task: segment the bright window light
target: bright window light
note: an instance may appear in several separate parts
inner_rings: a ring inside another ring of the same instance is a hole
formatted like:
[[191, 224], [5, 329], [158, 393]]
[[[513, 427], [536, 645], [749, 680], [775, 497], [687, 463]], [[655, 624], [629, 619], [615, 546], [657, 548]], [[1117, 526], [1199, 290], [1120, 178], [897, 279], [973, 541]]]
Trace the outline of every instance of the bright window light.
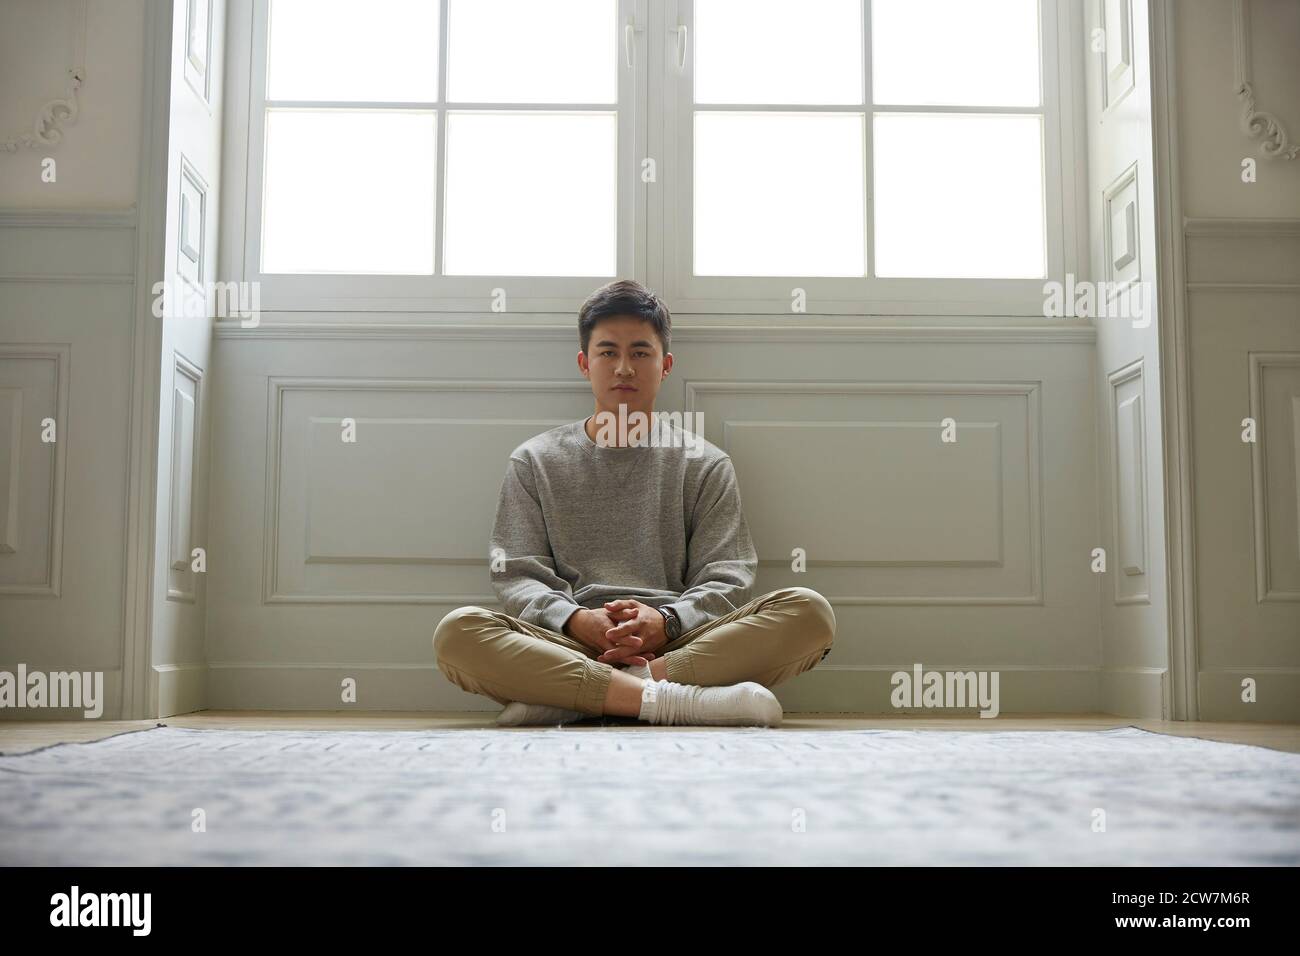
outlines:
[[1038, 0], [876, 0], [872, 1], [873, 97], [875, 104], [1033, 107], [1040, 104]]
[[609, 0], [449, 0], [448, 101], [460, 103], [614, 103], [617, 99], [617, 56], [622, 47], [622, 33], [616, 30], [616, 4]]
[[434, 102], [438, 96], [439, 4], [425, 0], [299, 0], [272, 0], [269, 18], [267, 97], [273, 100], [378, 101], [391, 102]]
[[[696, 103], [833, 105], [863, 103], [861, 0], [822, 0], [795, 4], [785, 0], [695, 0], [695, 99]], [[675, 56], [675, 41], [669, 38], [670, 54]]]
[[430, 111], [272, 109], [267, 111], [263, 225], [262, 271], [269, 273], [367, 273], [432, 274], [433, 268], [436, 114]]
[[697, 275], [865, 276], [863, 115], [855, 113], [698, 112], [695, 118], [695, 165], [694, 188], [695, 229], [694, 270]]
[[444, 272], [449, 275], [533, 275], [612, 276], [616, 273], [617, 227], [617, 114], [610, 112], [508, 112], [452, 111], [447, 118], [447, 152]]
[[1041, 278], [1045, 272], [1042, 139], [1041, 117], [1034, 115], [938, 114], [877, 114], [874, 121], [876, 274], [891, 277]]

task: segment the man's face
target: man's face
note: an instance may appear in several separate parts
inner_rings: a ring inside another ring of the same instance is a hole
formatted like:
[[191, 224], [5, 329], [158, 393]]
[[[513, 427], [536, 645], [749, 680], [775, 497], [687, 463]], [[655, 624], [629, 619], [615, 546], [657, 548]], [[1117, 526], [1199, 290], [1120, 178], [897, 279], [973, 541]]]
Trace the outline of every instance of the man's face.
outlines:
[[591, 383], [598, 411], [606, 411], [618, 415], [619, 404], [626, 404], [628, 413], [640, 411], [647, 415], [652, 414], [659, 387], [674, 362], [672, 355], [663, 353], [660, 340], [651, 322], [632, 316], [616, 316], [600, 320], [592, 330], [587, 353], [578, 352], [578, 364], [584, 375]]

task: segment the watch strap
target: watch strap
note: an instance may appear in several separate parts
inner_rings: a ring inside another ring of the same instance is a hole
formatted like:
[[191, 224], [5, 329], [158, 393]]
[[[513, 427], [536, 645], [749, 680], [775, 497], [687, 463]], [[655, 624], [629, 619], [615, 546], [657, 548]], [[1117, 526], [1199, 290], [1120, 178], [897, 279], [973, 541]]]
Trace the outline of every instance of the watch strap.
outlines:
[[681, 621], [674, 609], [667, 607], [658, 607], [657, 609], [665, 619], [665, 630], [669, 641], [676, 640], [681, 634]]

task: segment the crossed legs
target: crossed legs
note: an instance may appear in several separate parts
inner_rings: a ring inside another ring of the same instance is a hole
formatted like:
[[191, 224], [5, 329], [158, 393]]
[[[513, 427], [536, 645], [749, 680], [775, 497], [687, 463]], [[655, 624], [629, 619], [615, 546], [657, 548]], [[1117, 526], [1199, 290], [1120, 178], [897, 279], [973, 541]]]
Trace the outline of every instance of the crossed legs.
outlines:
[[[643, 682], [595, 658], [599, 652], [569, 637], [482, 607], [470, 606], [454, 610], [440, 621], [433, 638], [437, 666], [450, 681], [465, 690], [488, 697], [504, 705], [513, 701], [550, 705], [593, 715], [638, 716]], [[801, 586], [775, 590], [662, 646], [651, 664], [651, 676], [679, 683], [714, 686], [753, 681], [769, 688], [811, 668], [829, 653], [835, 635], [835, 617], [830, 605], [818, 592]]]

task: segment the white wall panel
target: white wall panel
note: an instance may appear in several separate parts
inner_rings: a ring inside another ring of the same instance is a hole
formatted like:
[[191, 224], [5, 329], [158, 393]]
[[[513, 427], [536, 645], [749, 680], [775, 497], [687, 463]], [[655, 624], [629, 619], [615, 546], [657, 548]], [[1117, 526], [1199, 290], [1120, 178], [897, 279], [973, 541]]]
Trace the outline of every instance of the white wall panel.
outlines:
[[[0, 669], [13, 670], [19, 662], [40, 670], [104, 671], [106, 720], [118, 716], [123, 640], [123, 548], [127, 486], [126, 440], [128, 416], [132, 298], [131, 251], [135, 220], [129, 211], [36, 210], [0, 210], [0, 465]], [[5, 712], [5, 719], [50, 719], [71, 714], [26, 709]], [[45, 419], [55, 422], [55, 443], [42, 442]]]
[[[1090, 341], [1053, 342], [1057, 332], [1017, 331], [1014, 341], [985, 345], [976, 336], [912, 329], [821, 336], [814, 330], [696, 326], [688, 319], [673, 329], [674, 366], [656, 407], [703, 414], [704, 436], [732, 454], [760, 560], [756, 593], [804, 583], [833, 600], [841, 630], [833, 656], [780, 694], [795, 709], [850, 707], [888, 711], [889, 671], [917, 662], [1004, 668], [1004, 709], [1084, 710], [1098, 707], [1097, 582], [1086, 560], [1098, 525]], [[445, 612], [465, 604], [496, 606], [487, 569], [489, 533], [508, 453], [528, 436], [591, 414], [592, 392], [576, 367], [576, 321], [494, 335], [485, 327], [370, 329], [355, 323], [308, 331], [278, 324], [219, 330], [216, 355], [207, 648], [209, 707], [337, 708], [341, 677], [356, 676], [363, 690], [357, 708], [484, 709], [492, 706], [449, 685], [433, 667], [431, 633]], [[940, 443], [940, 421], [955, 418], [958, 442]], [[807, 548], [808, 572], [792, 572], [790, 550]], [[356, 420], [356, 444], [340, 440], [344, 418]]]
[[[70, 437], [68, 407], [69, 346], [0, 344], [0, 595], [59, 596], [62, 571], [63, 517], [66, 509], [64, 476]], [[55, 442], [45, 441], [51, 422]]]

